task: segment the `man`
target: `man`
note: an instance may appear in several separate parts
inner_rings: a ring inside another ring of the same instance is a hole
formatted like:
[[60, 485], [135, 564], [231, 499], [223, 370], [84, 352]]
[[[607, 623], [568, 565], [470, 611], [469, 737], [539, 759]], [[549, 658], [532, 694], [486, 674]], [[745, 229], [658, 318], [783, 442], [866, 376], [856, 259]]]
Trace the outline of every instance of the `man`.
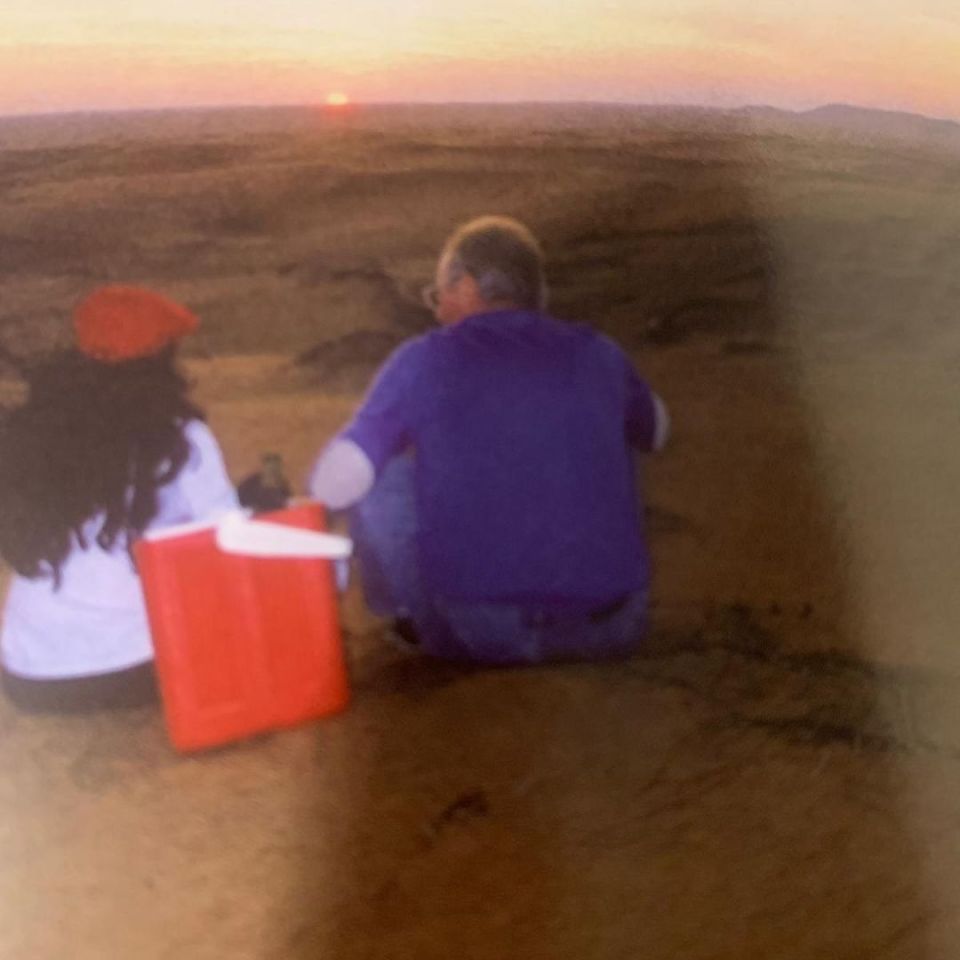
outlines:
[[434, 656], [486, 663], [523, 663], [626, 655], [635, 649], [644, 631], [649, 572], [633, 469], [633, 450], [652, 451], [663, 446], [668, 428], [666, 409], [611, 340], [587, 328], [557, 321], [546, 314], [542, 250], [526, 226], [505, 217], [482, 217], [459, 228], [445, 244], [428, 297], [441, 327], [402, 345], [387, 361], [354, 419], [320, 456], [310, 477], [310, 492], [334, 510], [353, 506], [352, 528], [368, 603], [375, 612], [396, 618], [397, 632]]

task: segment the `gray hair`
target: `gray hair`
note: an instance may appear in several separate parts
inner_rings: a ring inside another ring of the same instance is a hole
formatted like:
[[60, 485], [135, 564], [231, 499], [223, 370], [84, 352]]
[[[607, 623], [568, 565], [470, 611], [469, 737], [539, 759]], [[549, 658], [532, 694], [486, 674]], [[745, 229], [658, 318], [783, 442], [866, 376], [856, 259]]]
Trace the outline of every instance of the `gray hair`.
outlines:
[[475, 280], [481, 297], [489, 303], [508, 303], [524, 309], [542, 309], [546, 306], [547, 290], [544, 275], [543, 254], [539, 244], [530, 230], [516, 219], [500, 216], [486, 216], [470, 221], [458, 228], [445, 244], [443, 255], [446, 259], [449, 279], [454, 281], [466, 273]]

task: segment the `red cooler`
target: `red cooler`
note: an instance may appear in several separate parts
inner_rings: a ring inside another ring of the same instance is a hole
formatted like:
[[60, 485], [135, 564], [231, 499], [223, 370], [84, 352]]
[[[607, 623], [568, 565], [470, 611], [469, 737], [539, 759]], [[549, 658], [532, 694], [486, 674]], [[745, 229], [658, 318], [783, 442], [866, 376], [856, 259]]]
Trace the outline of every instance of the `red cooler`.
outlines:
[[[349, 696], [331, 560], [314, 556], [254, 555], [227, 552], [218, 545], [218, 528], [211, 524], [149, 534], [134, 548], [146, 598], [167, 727], [173, 746], [184, 751], [216, 746], [256, 733], [291, 726], [344, 709]], [[260, 530], [280, 526], [318, 533], [325, 529], [322, 506], [311, 503], [260, 516], [245, 523]]]

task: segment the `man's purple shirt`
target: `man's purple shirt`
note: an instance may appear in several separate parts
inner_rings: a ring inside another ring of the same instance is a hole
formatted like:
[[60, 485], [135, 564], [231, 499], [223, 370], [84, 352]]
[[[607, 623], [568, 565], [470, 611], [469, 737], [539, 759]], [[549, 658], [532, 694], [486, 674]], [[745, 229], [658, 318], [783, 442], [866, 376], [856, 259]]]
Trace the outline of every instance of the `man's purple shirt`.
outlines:
[[533, 311], [499, 311], [477, 315], [418, 337], [397, 349], [380, 371], [358, 413], [341, 435], [362, 447], [378, 474], [388, 459], [411, 448], [414, 452], [419, 555], [425, 587], [452, 600], [496, 601], [590, 608], [647, 585], [650, 562], [642, 531], [632, 449], [652, 450], [657, 423], [652, 391], [614, 341], [586, 327], [563, 322]]

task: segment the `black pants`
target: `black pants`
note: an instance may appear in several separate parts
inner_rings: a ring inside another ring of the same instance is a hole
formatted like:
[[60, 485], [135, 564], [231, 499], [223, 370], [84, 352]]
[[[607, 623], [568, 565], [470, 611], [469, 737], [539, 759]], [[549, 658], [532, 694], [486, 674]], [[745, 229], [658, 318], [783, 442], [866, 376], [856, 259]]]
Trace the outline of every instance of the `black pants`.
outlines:
[[60, 679], [29, 679], [0, 670], [0, 686], [9, 700], [22, 711], [33, 713], [77, 713], [139, 707], [159, 702], [153, 663], [146, 663], [128, 669], [94, 676]]

